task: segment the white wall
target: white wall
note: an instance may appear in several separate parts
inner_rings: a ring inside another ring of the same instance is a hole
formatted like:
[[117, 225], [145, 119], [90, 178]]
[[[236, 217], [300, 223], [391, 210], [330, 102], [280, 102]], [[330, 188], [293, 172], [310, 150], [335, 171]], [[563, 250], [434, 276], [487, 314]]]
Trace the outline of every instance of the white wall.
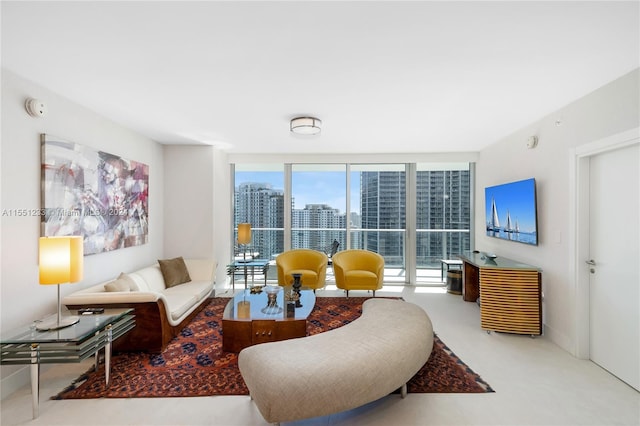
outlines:
[[229, 184], [230, 180], [229, 167], [226, 161], [226, 154], [210, 146], [192, 146], [177, 145], [164, 147], [164, 222], [165, 226], [164, 237], [164, 255], [169, 258], [178, 256], [198, 258], [215, 258], [218, 263], [216, 274], [216, 291], [219, 292], [226, 280], [225, 266], [230, 256], [230, 199]]
[[212, 166], [214, 173], [214, 207], [215, 214], [213, 224], [215, 237], [213, 243], [218, 263], [218, 267], [216, 275], [216, 293], [220, 295], [226, 287], [225, 284], [229, 278], [226, 275], [226, 265], [232, 258], [231, 242], [233, 233], [232, 209], [233, 205], [233, 190], [231, 182], [230, 166], [228, 162], [228, 157], [226, 153], [220, 150], [214, 149], [214, 160]]
[[[1, 180], [0, 211], [7, 212], [13, 209], [40, 209], [40, 133], [46, 133], [130, 159], [149, 164], [149, 242], [144, 245], [85, 257], [84, 278], [79, 284], [61, 286], [62, 295], [111, 278], [123, 271], [129, 271], [148, 264], [163, 256], [163, 151], [159, 144], [136, 134], [59, 95], [21, 78], [13, 73], [2, 69], [2, 83]], [[3, 332], [28, 323], [56, 310], [57, 297], [56, 286], [39, 286], [37, 252], [40, 233], [40, 217], [34, 216], [21, 217], [1, 215], [0, 288], [0, 327]], [[24, 107], [25, 100], [30, 97], [41, 99], [48, 104], [48, 114], [40, 119], [28, 115]], [[0, 373], [3, 378], [15, 370], [3, 366]]]
[[[570, 216], [570, 193], [575, 183], [575, 178], [572, 174], [572, 150], [577, 147], [629, 129], [638, 128], [640, 119], [639, 97], [640, 89], [640, 71], [637, 69], [592, 93], [526, 127], [481, 151], [476, 170], [476, 248], [541, 267], [544, 297], [543, 310], [545, 334], [561, 347], [575, 355], [577, 331], [575, 321], [576, 305], [574, 271], [570, 256], [574, 242], [569, 240], [571, 227], [575, 218]], [[539, 246], [533, 246], [491, 238], [485, 235], [484, 187], [532, 177], [537, 181]], [[540, 138], [538, 147], [531, 150], [526, 148], [526, 139], [533, 134]]]
[[213, 239], [213, 170], [212, 166], [213, 158], [213, 146], [164, 146], [164, 209], [165, 229], [164, 236], [165, 256], [170, 258], [178, 256], [194, 258], [214, 258]]

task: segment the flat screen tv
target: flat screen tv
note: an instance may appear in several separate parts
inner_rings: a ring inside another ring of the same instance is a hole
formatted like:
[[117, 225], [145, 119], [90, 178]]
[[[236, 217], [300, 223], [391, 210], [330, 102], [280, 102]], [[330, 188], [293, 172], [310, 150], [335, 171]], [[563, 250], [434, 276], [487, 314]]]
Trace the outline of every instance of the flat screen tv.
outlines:
[[506, 240], [519, 242], [534, 245], [538, 245], [537, 230], [537, 207], [535, 178], [502, 184], [485, 188], [486, 220], [486, 235]]

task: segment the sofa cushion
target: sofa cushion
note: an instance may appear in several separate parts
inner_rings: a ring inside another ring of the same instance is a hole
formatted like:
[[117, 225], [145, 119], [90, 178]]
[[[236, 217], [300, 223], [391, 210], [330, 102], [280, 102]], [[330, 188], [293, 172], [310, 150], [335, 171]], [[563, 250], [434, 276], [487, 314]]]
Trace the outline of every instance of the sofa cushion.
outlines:
[[192, 281], [207, 281], [212, 282], [215, 271], [215, 267], [213, 262], [208, 259], [183, 259], [186, 265], [189, 272], [189, 275]]
[[[133, 281], [132, 292], [133, 291], [135, 291], [146, 292], [154, 290], [149, 285], [142, 276], [135, 272], [133, 272], [126, 275]], [[135, 286], [135, 290], [133, 289], [134, 287], [133, 286]]]
[[191, 281], [186, 265], [182, 257], [178, 257], [172, 259], [158, 260], [162, 274], [164, 278], [165, 286], [168, 288]]
[[373, 272], [365, 270], [348, 270], [344, 273], [346, 281], [348, 284], [346, 287], [350, 289], [356, 289], [360, 288], [365, 289], [376, 288], [378, 281], [378, 276]]
[[209, 296], [211, 292], [212, 288], [211, 283], [207, 281], [193, 281], [181, 285], [166, 289], [163, 293], [164, 295], [169, 296], [176, 294], [187, 294], [195, 297], [197, 301], [199, 301]]
[[122, 273], [118, 276], [118, 280], [122, 279], [123, 280], [127, 281], [129, 284], [131, 292], [132, 291], [139, 291], [140, 289], [137, 284], [136, 281], [128, 274]]
[[162, 294], [169, 311], [169, 315], [172, 320], [176, 321], [190, 309], [196, 305], [198, 301], [197, 297], [195, 295], [185, 292], [172, 292], [168, 291]]
[[104, 287], [106, 292], [120, 292], [137, 291], [138, 287], [133, 279], [130, 278], [127, 274], [121, 273], [116, 280], [107, 283]]
[[147, 287], [147, 291], [163, 292], [166, 288], [163, 276], [160, 268], [158, 264], [142, 268], [130, 274], [132, 277], [137, 276], [135, 280], [138, 282], [138, 278], [145, 283]]
[[118, 280], [118, 279], [105, 284], [105, 291], [110, 292], [124, 292], [122, 291], [128, 292], [130, 291], [130, 287], [128, 282], [121, 280]]

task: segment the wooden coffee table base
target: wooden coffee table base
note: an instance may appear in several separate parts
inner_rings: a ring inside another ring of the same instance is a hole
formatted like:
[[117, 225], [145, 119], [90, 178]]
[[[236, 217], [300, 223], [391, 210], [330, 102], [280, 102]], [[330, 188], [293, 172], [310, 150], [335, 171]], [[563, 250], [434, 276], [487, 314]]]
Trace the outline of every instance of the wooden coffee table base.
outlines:
[[306, 336], [306, 319], [264, 320], [227, 320], [223, 319], [222, 323], [223, 329], [223, 351], [237, 353], [249, 346], [261, 343], [284, 340]]
[[[315, 304], [315, 295], [312, 289], [301, 288], [298, 305], [290, 315], [286, 317], [286, 310], [281, 307], [286, 307], [284, 293], [290, 294], [291, 288], [279, 288], [274, 294], [272, 286], [264, 291], [254, 291], [247, 289], [235, 295], [228, 303], [223, 313], [222, 324], [223, 351], [237, 353], [249, 346], [261, 343], [278, 341], [306, 336], [307, 328], [307, 319]], [[273, 303], [275, 298], [275, 306], [268, 307], [268, 303]], [[267, 291], [271, 293], [268, 298]]]

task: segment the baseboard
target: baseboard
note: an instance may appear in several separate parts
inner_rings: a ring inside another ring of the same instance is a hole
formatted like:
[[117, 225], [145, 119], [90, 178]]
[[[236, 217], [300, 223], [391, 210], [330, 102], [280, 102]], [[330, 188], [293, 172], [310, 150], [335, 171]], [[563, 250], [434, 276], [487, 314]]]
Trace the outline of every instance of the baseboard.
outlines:
[[[30, 365], [23, 365], [25, 366], [20, 366], [18, 370], [4, 378], [0, 382], [0, 401], [5, 399], [18, 390], [26, 386], [30, 387], [31, 377]], [[56, 364], [40, 364], [40, 377], [51, 368], [55, 368]]]
[[0, 382], [0, 400], [4, 400], [12, 394], [21, 388], [30, 384], [30, 366], [25, 366], [4, 378]]
[[575, 357], [576, 355], [574, 342], [564, 334], [559, 332], [546, 324], [543, 324], [543, 334], [551, 341]]

